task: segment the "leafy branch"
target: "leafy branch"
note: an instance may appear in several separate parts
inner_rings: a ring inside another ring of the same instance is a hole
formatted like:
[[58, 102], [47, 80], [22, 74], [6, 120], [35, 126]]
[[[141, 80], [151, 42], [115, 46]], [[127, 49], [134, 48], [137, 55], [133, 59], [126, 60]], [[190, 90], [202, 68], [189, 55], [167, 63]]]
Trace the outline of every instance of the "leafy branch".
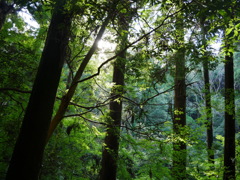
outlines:
[[172, 17], [184, 9], [182, 7], [181, 9], [171, 14], [166, 16], [162, 21], [160, 25], [156, 27], [147, 33], [143, 35], [139, 38], [128, 45], [120, 51], [115, 55], [103, 62], [98, 68], [97, 73], [94, 74], [88, 77], [81, 80], [75, 82], [75, 83], [79, 83], [93, 78], [94, 77], [99, 75], [101, 71], [101, 68], [108, 63], [116, 58], [121, 54], [138, 42], [147, 37], [160, 28], [165, 25], [165, 21], [166, 21], [171, 17]]

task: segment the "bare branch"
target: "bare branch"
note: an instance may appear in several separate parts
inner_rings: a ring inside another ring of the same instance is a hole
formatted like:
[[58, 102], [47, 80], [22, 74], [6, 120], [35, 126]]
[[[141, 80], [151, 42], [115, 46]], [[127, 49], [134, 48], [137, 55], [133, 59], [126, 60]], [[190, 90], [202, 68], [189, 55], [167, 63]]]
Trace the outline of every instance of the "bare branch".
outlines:
[[100, 124], [106, 126], [107, 126], [107, 124], [103, 122], [94, 121], [89, 119], [82, 116], [79, 116], [82, 118], [86, 121], [96, 124]]
[[64, 118], [73, 117], [78, 116], [82, 117], [81, 116], [88, 113], [92, 111], [93, 110], [90, 110], [79, 114], [75, 114], [65, 115]]

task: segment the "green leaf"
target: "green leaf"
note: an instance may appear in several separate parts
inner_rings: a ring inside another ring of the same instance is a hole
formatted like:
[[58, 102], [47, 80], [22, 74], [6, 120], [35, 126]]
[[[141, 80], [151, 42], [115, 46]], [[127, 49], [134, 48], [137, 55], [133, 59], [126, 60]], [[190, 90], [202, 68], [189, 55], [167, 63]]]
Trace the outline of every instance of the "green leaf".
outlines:
[[121, 9], [120, 12], [123, 13], [127, 13], [127, 9], [123, 8], [125, 9]]
[[231, 28], [226, 29], [226, 30], [225, 34], [228, 35], [232, 32], [234, 28], [233, 27]]
[[239, 29], [240, 27], [240, 23], [236, 25], [235, 28], [235, 29]]
[[235, 28], [234, 33], [234, 37], [237, 37], [239, 33], [238, 32]]

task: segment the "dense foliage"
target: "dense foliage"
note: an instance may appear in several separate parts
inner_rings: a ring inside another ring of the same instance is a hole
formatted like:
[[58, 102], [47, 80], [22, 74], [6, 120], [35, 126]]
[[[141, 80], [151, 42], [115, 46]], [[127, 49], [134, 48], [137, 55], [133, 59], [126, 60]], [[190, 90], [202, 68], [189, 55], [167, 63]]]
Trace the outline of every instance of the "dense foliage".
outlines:
[[[224, 176], [224, 139], [226, 131], [235, 132], [236, 141], [235, 158], [236, 179], [240, 178], [239, 165], [240, 141], [239, 126], [240, 92], [239, 13], [239, 1], [209, 0], [134, 0], [114, 1], [104, 0], [92, 1], [68, 0], [65, 6], [65, 11], [72, 15], [71, 32], [68, 36], [69, 41], [56, 97], [39, 179], [43, 180], [88, 179], [99, 179], [100, 175], [103, 149], [107, 149], [104, 137], [116, 127], [109, 126], [113, 120], [109, 106], [110, 102], [122, 103], [120, 131], [117, 161], [117, 179], [123, 180], [128, 179], [178, 179], [173, 172], [173, 156], [175, 150], [172, 145], [181, 142], [186, 144], [187, 150], [183, 153], [178, 153], [179, 156], [186, 156], [186, 179], [229, 179]], [[19, 134], [22, 122], [44, 47], [55, 1], [0, 1], [14, 9], [6, 14], [6, 18], [0, 31], [0, 180], [5, 178], [15, 143]], [[174, 118], [184, 112], [174, 109], [175, 102], [174, 97], [178, 88], [176, 81], [176, 61], [182, 51], [185, 63], [184, 74], [186, 93], [186, 126], [180, 127], [177, 134], [174, 129]], [[232, 105], [225, 106], [225, 93], [224, 66], [226, 62], [225, 56], [229, 56], [233, 53], [234, 65], [235, 122], [236, 128], [224, 130], [224, 115], [232, 110]], [[120, 85], [112, 80], [114, 66], [124, 74], [124, 85]], [[212, 135], [213, 143], [211, 147], [207, 145], [209, 140], [207, 131], [210, 123], [213, 130]], [[209, 76], [209, 93], [207, 93], [204, 74], [206, 65]], [[206, 108], [205, 101], [210, 96], [211, 108]], [[26, 21], [26, 14], [33, 20]], [[177, 23], [182, 22], [180, 31]], [[32, 27], [33, 22], [39, 25]]]

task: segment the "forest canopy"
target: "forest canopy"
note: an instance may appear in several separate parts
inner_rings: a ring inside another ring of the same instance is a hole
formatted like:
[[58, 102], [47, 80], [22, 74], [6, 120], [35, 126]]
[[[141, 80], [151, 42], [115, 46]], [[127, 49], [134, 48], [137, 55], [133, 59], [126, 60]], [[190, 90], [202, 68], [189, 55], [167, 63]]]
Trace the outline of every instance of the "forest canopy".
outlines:
[[0, 179], [49, 180], [113, 180], [144, 179], [163, 180], [207, 180], [211, 179], [236, 180], [240, 178], [239, 166], [240, 140], [239, 115], [240, 101], [240, 46], [239, 42], [240, 36], [240, 2], [236, 0], [131, 0], [34, 0], [30, 1], [20, 0], [0, 0], [0, 156]]

